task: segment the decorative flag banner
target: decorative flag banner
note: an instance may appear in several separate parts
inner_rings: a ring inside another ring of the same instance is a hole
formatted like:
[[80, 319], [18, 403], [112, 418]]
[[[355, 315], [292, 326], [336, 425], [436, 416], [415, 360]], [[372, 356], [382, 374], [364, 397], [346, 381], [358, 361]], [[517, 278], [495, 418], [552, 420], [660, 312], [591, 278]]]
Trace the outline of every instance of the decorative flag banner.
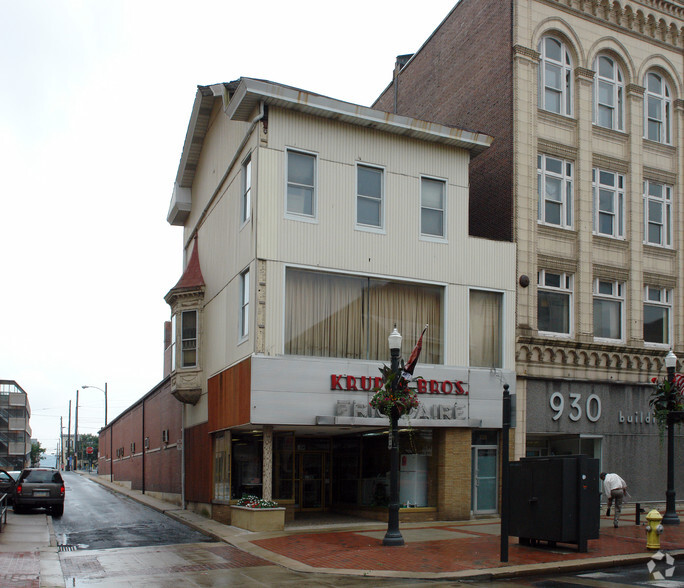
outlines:
[[408, 382], [412, 381], [414, 371], [420, 354], [422, 349], [422, 340], [425, 333], [429, 325], [426, 324], [408, 360], [405, 364], [402, 373], [402, 377]]

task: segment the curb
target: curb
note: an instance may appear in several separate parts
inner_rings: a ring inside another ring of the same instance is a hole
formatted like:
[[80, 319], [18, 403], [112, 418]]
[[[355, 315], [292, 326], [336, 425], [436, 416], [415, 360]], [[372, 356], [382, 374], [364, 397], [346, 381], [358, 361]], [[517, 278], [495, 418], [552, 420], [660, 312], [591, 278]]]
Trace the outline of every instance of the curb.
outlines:
[[[247, 531], [238, 531], [233, 527], [202, 517], [203, 525], [191, 520], [179, 513], [188, 513], [194, 517], [202, 516], [170, 503], [168, 509], [156, 504], [158, 499], [147, 500], [139, 492], [120, 487], [109, 481], [102, 480], [92, 475], [78, 472], [104, 487], [134, 500], [220, 542], [228, 544], [272, 563], [297, 572], [351, 576], [434, 580], [471, 581], [491, 581], [536, 576], [546, 576], [556, 573], [564, 574], [627, 565], [647, 564], [653, 556], [650, 552], [542, 563], [514, 565], [449, 572], [417, 572], [390, 570], [368, 570], [314, 567], [267, 550], [251, 543], [249, 536], [255, 538], [260, 534]], [[684, 559], [684, 548], [666, 552], [676, 560]], [[223, 526], [226, 530], [225, 534], [212, 531], [206, 526], [210, 523]], [[51, 546], [54, 532], [51, 532]], [[52, 521], [48, 516], [51, 529]], [[236, 537], [229, 537], [231, 533]]]

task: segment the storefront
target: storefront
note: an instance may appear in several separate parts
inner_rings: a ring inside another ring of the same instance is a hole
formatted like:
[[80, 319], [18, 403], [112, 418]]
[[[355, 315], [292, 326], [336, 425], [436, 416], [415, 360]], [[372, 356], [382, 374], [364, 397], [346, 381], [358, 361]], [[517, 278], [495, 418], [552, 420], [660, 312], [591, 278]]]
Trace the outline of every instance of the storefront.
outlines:
[[[214, 462], [214, 504], [228, 504], [246, 494], [266, 496], [265, 487], [271, 488], [271, 497], [292, 512], [335, 510], [373, 516], [377, 509], [384, 517], [389, 496], [388, 419], [369, 406], [373, 388], [380, 383], [378, 362], [311, 358], [251, 357], [250, 422], [213, 432]], [[498, 511], [499, 457], [503, 383], [514, 384], [513, 372], [418, 365], [414, 383], [420, 403], [407, 419], [400, 419], [400, 503], [417, 518], [464, 518]]]
[[[598, 383], [540, 379], [527, 381], [527, 439], [525, 452], [527, 456], [584, 454], [599, 459], [601, 470], [616, 472], [628, 482], [631, 501], [665, 500], [667, 446], [647, 403], [653, 386], [647, 385], [612, 383]], [[678, 471], [684, 466], [684, 437], [680, 429], [676, 427], [675, 464]], [[676, 488], [678, 494], [684, 491], [684, 487], [680, 481]]]

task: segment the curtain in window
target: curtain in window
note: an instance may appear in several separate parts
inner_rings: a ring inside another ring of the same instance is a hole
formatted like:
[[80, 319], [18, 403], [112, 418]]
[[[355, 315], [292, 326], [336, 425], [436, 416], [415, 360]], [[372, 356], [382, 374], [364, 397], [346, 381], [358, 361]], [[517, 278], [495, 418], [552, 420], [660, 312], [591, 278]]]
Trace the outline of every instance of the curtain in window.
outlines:
[[369, 359], [385, 360], [388, 355], [388, 336], [395, 324], [403, 337], [402, 356], [408, 356], [415, 345], [425, 324], [430, 325], [424, 338], [420, 362], [433, 364], [441, 363], [441, 289], [433, 287], [371, 280], [369, 298], [369, 325], [370, 329], [369, 350]]
[[502, 367], [502, 355], [501, 351], [502, 333], [502, 294], [494, 292], [471, 290], [470, 295], [470, 365], [476, 367]]
[[286, 279], [285, 354], [358, 359], [385, 360], [389, 355], [387, 337], [396, 323], [410, 351], [427, 322], [430, 326], [424, 341], [421, 361], [427, 363], [442, 363], [441, 305], [442, 289], [438, 287], [423, 286], [301, 270], [289, 269]]
[[287, 274], [286, 289], [285, 354], [325, 357], [362, 358], [363, 342], [363, 288], [365, 280], [358, 278], [294, 270], [289, 270]]

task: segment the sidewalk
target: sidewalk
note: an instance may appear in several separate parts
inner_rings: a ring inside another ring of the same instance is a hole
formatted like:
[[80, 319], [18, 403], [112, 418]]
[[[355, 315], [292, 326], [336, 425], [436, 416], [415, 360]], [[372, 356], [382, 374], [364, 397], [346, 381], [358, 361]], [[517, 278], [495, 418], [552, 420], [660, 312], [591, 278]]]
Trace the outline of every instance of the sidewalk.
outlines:
[[[551, 547], [544, 543], [537, 546], [519, 545], [517, 537], [510, 537], [508, 563], [500, 562], [500, 522], [498, 518], [474, 521], [406, 523], [399, 526], [406, 545], [398, 547], [385, 547], [381, 544], [387, 528], [385, 523], [374, 521], [308, 527], [288, 525], [284, 531], [255, 533], [219, 523], [192, 512], [89, 474], [82, 474], [103, 485], [122, 493], [202, 532], [251, 554], [295, 571], [383, 577], [410, 578], [432, 580], [497, 579], [568, 572], [585, 569], [645, 563], [651, 559], [653, 552], [646, 549], [645, 514], [641, 514], [641, 525], [636, 527], [634, 505], [627, 505], [623, 511], [619, 528], [613, 528], [612, 518], [601, 516], [600, 539], [589, 541], [587, 553], [578, 553], [576, 546], [563, 544]], [[684, 558], [684, 524], [666, 527], [661, 539], [661, 549], [678, 559]], [[664, 504], [647, 504], [644, 509], [658, 508], [664, 514]], [[684, 510], [677, 512], [684, 521]]]
[[[508, 562], [500, 563], [500, 524], [498, 519], [457, 522], [404, 523], [399, 526], [406, 545], [398, 547], [383, 547], [382, 541], [387, 527], [385, 523], [373, 521], [307, 526], [288, 525], [283, 532], [254, 533], [211, 520], [163, 501], [97, 477], [81, 473], [92, 480], [165, 514], [218, 540], [234, 546], [250, 554], [294, 571], [379, 577], [433, 580], [491, 580], [534, 575], [563, 574], [585, 569], [645, 563], [654, 555], [646, 549], [645, 514], [641, 518], [641, 526], [635, 526], [634, 506], [625, 508], [619, 528], [613, 528], [612, 520], [601, 516], [600, 539], [589, 541], [587, 553], [578, 553], [576, 546], [562, 544], [552, 547], [544, 543], [536, 546], [520, 546], [516, 537], [510, 537]], [[15, 517], [10, 511], [7, 524], [0, 537], [0, 585], [11, 580], [23, 586], [53, 585], [49, 580], [61, 578], [60, 562], [50, 516], [41, 515]], [[684, 558], [684, 524], [666, 527], [661, 539], [661, 548], [676, 558]], [[657, 507], [663, 512], [663, 505], [647, 504], [645, 508]], [[684, 511], [678, 513], [684, 520]]]

